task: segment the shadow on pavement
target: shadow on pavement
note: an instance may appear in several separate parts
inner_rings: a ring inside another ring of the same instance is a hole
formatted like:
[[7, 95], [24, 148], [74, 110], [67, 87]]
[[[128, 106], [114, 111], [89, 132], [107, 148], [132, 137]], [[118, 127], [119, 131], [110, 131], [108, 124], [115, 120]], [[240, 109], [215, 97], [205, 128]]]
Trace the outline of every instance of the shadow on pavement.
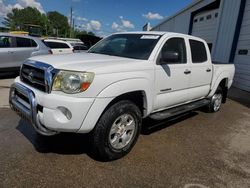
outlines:
[[81, 154], [88, 153], [89, 151], [89, 142], [88, 135], [81, 134], [67, 133], [63, 133], [53, 136], [50, 137], [42, 136], [37, 133], [36, 133], [31, 124], [23, 120], [20, 120], [17, 129], [19, 131], [30, 141], [38, 152], [45, 153], [54, 153], [67, 155], [72, 154]]
[[[87, 154], [91, 158], [98, 161], [103, 161], [95, 156], [91, 151], [91, 146], [89, 134], [64, 133], [59, 134], [51, 137], [42, 136], [36, 133], [31, 124], [21, 119], [16, 129], [22, 133], [32, 144], [37, 151], [41, 153], [53, 153], [65, 155], [74, 155]], [[155, 132], [159, 131], [175, 124], [182, 121], [197, 115], [197, 112], [190, 112], [177, 117], [162, 121], [155, 121], [148, 119], [143, 120], [143, 128], [141, 134], [144, 135], [149, 135]]]

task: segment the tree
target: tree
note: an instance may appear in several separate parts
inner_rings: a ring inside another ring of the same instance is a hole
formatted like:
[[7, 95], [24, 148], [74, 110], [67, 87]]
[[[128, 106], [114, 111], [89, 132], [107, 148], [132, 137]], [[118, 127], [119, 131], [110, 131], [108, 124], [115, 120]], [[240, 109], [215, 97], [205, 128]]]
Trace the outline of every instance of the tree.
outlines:
[[95, 33], [94, 33], [90, 31], [88, 32], [89, 31], [75, 29], [73, 33], [74, 38], [75, 37], [81, 35], [90, 35], [95, 36]]
[[8, 27], [12, 30], [25, 30], [25, 25], [27, 24], [40, 25], [43, 30], [44, 35], [46, 31], [46, 28], [47, 18], [45, 14], [40, 13], [38, 9], [30, 7], [26, 7], [28, 8], [20, 9], [12, 9], [12, 12], [7, 14], [6, 18], [4, 18], [3, 24]]
[[95, 36], [95, 33], [94, 33], [90, 31], [91, 32], [86, 33], [89, 35]]
[[47, 15], [48, 20], [49, 24], [49, 34], [54, 36], [58, 36], [65, 37], [69, 36], [69, 30], [70, 28], [67, 17], [63, 15], [56, 11], [52, 11], [54, 12], [48, 12]]

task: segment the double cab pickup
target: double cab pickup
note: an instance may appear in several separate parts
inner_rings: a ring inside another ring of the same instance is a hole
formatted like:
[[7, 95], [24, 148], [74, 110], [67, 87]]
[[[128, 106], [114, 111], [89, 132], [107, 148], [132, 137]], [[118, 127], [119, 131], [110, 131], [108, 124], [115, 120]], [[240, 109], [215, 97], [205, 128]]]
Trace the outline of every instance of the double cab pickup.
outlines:
[[20, 71], [20, 76], [16, 78], [11, 88], [9, 100], [11, 108], [31, 123], [37, 132], [46, 136], [51, 136], [61, 132], [90, 133], [90, 140], [92, 152], [102, 160], [113, 160], [123, 157], [132, 149], [138, 138], [142, 124], [142, 119], [147, 117], [156, 120], [160, 120], [202, 107], [206, 107], [209, 112], [218, 112], [222, 103], [226, 103], [227, 93], [232, 84], [235, 71], [234, 64], [212, 64], [210, 51], [206, 42], [199, 38], [182, 34], [166, 32], [125, 32], [111, 35], [103, 39], [85, 53], [49, 56], [37, 56], [24, 61]]

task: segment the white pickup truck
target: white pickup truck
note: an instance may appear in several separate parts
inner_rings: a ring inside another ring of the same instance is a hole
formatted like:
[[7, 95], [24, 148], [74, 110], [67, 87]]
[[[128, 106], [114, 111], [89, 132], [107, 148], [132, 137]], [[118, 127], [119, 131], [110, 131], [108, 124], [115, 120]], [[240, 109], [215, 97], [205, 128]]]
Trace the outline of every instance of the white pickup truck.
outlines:
[[24, 62], [20, 71], [20, 76], [16, 78], [11, 88], [9, 100], [11, 107], [22, 117], [30, 121], [37, 132], [43, 135], [50, 136], [62, 132], [90, 133], [91, 137], [92, 151], [99, 157], [105, 160], [112, 160], [120, 158], [127, 154], [137, 141], [141, 128], [142, 118], [148, 117], [153, 119], [160, 120], [202, 107], [206, 105], [210, 112], [217, 112], [220, 108], [222, 103], [226, 103], [227, 93], [232, 84], [235, 71], [234, 64], [212, 64], [209, 48], [204, 40], [191, 36], [176, 33], [160, 32], [127, 32], [114, 34], [102, 40], [90, 49], [87, 53], [79, 54], [33, 57]]

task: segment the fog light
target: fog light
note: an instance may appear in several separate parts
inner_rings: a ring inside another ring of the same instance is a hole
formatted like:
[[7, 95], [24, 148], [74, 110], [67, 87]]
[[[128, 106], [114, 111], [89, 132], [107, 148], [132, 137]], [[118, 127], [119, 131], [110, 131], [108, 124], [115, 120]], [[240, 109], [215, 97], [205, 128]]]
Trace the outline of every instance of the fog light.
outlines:
[[63, 107], [57, 107], [57, 109], [61, 111], [65, 116], [69, 121], [72, 117], [72, 114], [67, 108]]

